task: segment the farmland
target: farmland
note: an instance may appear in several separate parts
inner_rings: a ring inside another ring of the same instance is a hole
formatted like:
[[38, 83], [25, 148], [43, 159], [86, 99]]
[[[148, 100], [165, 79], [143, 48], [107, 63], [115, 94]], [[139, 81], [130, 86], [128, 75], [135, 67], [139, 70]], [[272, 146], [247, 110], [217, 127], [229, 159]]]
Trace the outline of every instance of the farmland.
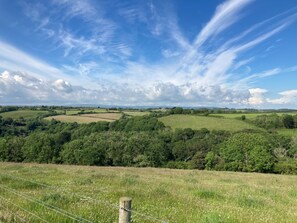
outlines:
[[34, 118], [38, 116], [39, 115], [48, 113], [48, 111], [36, 110], [16, 110], [18, 111], [13, 111], [1, 113], [0, 115], [4, 118], [9, 118], [16, 119], [21, 117], [26, 118]]
[[210, 116], [222, 117], [227, 118], [236, 119], [240, 118], [244, 115], [247, 119], [254, 119], [258, 116], [263, 115], [267, 115], [276, 114], [281, 116], [282, 115], [287, 114], [296, 115], [297, 113], [295, 112], [285, 112], [287, 113], [281, 112], [274, 112], [276, 113], [269, 112], [271, 113], [263, 112], [259, 112], [255, 113], [234, 113], [218, 114], [211, 114]]
[[[51, 205], [56, 206], [87, 219], [92, 222], [116, 222], [118, 210], [106, 203], [117, 205], [120, 196], [131, 196], [133, 200], [133, 209], [145, 215], [169, 222], [195, 222], [199, 223], [214, 222], [240, 222], [244, 223], [261, 222], [295, 222], [297, 216], [296, 212], [297, 206], [297, 191], [295, 185], [297, 180], [297, 176], [272, 175], [266, 174], [204, 171], [190, 170], [175, 170], [151, 168], [92, 167], [30, 164], [23, 164], [1, 163], [0, 187], [1, 205], [6, 205], [17, 214], [27, 221], [34, 222], [40, 222], [36, 218], [23, 211], [9, 202], [10, 201], [23, 208], [50, 222], [73, 222], [68, 218], [64, 217], [37, 204], [7, 191], [7, 188], [14, 191]], [[133, 222], [157, 222], [156, 220], [147, 218], [133, 213]], [[1, 208], [2, 221], [9, 222], [13, 215]], [[44, 185], [39, 185], [34, 182], [38, 182]], [[30, 182], [23, 180], [34, 180]], [[93, 199], [99, 201], [97, 204]], [[85, 195], [84, 199], [80, 198]]]
[[124, 111], [124, 114], [131, 116], [142, 116], [150, 114], [150, 112], [146, 111], [132, 111], [126, 110], [128, 111]]
[[240, 120], [215, 117], [205, 116], [183, 115], [169, 115], [171, 116], [166, 116], [159, 119], [162, 122], [167, 126], [169, 126], [174, 129], [181, 128], [190, 128], [198, 130], [198, 129], [205, 128], [212, 130], [223, 130], [236, 131], [244, 129], [256, 129], [258, 128], [253, 125], [248, 123]]
[[119, 113], [98, 113], [96, 114], [91, 114], [73, 115], [60, 115], [47, 117], [44, 119], [49, 120], [50, 120], [54, 119], [58, 121], [67, 122], [87, 123], [102, 121], [112, 122], [113, 121], [120, 119], [121, 116], [123, 116]]
[[280, 129], [276, 131], [279, 132], [277, 133], [288, 136], [293, 136], [291, 137], [296, 136], [297, 138], [297, 130], [295, 129]]

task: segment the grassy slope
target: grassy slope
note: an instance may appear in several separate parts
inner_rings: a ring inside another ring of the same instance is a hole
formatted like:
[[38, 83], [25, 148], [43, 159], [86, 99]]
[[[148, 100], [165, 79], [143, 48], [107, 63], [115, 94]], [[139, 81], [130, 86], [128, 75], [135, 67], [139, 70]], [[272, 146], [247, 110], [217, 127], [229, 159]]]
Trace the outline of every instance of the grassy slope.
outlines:
[[37, 115], [48, 113], [47, 111], [31, 110], [16, 110], [18, 111], [14, 111], [8, 112], [0, 113], [0, 117], [1, 116], [4, 118], [10, 117], [11, 118], [16, 119], [21, 117], [26, 118], [33, 118], [39, 116]]
[[188, 128], [197, 129], [206, 128], [212, 130], [226, 130], [235, 131], [245, 129], [254, 129], [258, 127], [255, 127], [255, 126], [240, 120], [235, 119], [219, 118], [207, 116], [182, 115], [169, 115], [171, 116], [166, 116], [159, 119], [162, 122], [167, 126], [169, 126], [173, 128], [173, 129], [180, 128]]
[[[77, 197], [73, 193], [78, 193], [115, 204], [121, 196], [131, 196], [133, 200], [133, 208], [139, 212], [176, 223], [202, 223], [237, 222], [241, 223], [254, 222], [296, 222], [297, 214], [297, 190], [296, 186], [297, 176], [291, 176], [248, 173], [217, 172], [186, 170], [178, 170], [143, 168], [90, 167], [52, 165], [18, 164], [0, 163], [0, 196], [4, 197], [46, 219], [51, 222], [71, 222], [60, 216], [46, 211], [38, 205], [25, 201], [11, 193], [5, 192], [1, 188], [5, 185], [31, 197], [64, 209], [88, 219], [93, 222], [117, 222], [118, 211], [110, 207]], [[3, 176], [3, 174], [11, 174], [62, 188], [63, 190], [44, 187]], [[134, 213], [133, 222], [145, 223], [158, 221], [148, 220]], [[28, 214], [18, 210], [18, 213], [31, 222], [36, 222], [34, 218], [28, 219]], [[10, 216], [7, 212], [0, 208], [0, 216]], [[17, 208], [9, 207], [16, 213]], [[66, 194], [65, 189], [72, 192]]]

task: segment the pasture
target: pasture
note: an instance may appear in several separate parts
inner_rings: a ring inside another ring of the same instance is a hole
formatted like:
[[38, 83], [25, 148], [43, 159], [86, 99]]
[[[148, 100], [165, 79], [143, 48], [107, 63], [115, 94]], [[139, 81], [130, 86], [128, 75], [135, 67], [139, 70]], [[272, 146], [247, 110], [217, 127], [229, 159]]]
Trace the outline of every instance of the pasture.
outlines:
[[124, 114], [131, 116], [141, 116], [148, 115], [151, 113], [147, 111], [132, 111], [126, 110], [128, 111], [123, 111]]
[[276, 114], [280, 116], [284, 115], [285, 114], [296, 115], [297, 113], [295, 112], [282, 113], [278, 112], [274, 113], [270, 112], [271, 113], [263, 112], [258, 112], [256, 113], [233, 113], [227, 114], [229, 113], [223, 114], [211, 114], [208, 116], [217, 116], [227, 118], [236, 119], [234, 118], [240, 119], [243, 115], [248, 119], [254, 119], [258, 116], [263, 115], [267, 115]]
[[54, 165], [26, 164], [0, 163], [0, 222], [17, 222], [17, 215], [27, 222], [42, 222], [36, 216], [48, 222], [76, 222], [52, 210], [49, 206], [58, 208], [86, 220], [80, 222], [93, 222], [112, 223], [117, 222], [118, 212], [117, 206], [119, 198], [123, 196], [130, 196], [133, 200], [132, 207], [138, 214], [132, 212], [132, 222], [137, 223], [162, 222], [177, 223], [247, 223], [262, 222], [279, 223], [283, 222], [290, 223], [296, 222], [297, 214], [297, 190], [296, 186], [297, 176], [274, 175], [251, 173], [219, 172], [188, 170], [177, 170], [150, 168], [95, 167]]
[[245, 129], [258, 129], [257, 127], [241, 120], [216, 117], [206, 116], [184, 115], [169, 115], [171, 116], [167, 116], [159, 118], [159, 120], [165, 124], [165, 126], [169, 126], [173, 129], [182, 128], [191, 128], [195, 130], [198, 130], [202, 128], [206, 128], [210, 130], [222, 130], [237, 131]]
[[3, 118], [8, 118], [17, 119], [21, 117], [26, 118], [34, 118], [40, 115], [48, 113], [48, 111], [36, 110], [32, 110], [26, 109], [28, 110], [19, 110], [7, 112], [1, 113], [0, 114]]
[[297, 137], [297, 129], [279, 129], [276, 131], [280, 134], [288, 136]]
[[94, 122], [103, 121], [112, 122], [119, 119], [122, 115], [119, 113], [98, 113], [96, 114], [91, 114], [73, 115], [61, 115], [46, 117], [45, 120], [50, 120], [54, 119], [58, 121], [65, 122], [70, 122], [68, 123], [74, 122], [81, 123], [79, 124], [86, 123], [90, 123]]

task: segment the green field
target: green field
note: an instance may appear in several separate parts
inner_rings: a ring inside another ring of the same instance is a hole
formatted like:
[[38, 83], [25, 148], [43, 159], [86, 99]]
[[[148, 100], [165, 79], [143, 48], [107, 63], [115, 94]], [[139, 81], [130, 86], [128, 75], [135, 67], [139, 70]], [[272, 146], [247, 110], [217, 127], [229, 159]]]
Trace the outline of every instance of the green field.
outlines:
[[291, 113], [271, 113], [259, 112], [257, 113], [238, 113], [222, 114], [210, 114], [210, 116], [218, 116], [226, 118], [233, 118], [231, 119], [237, 118], [241, 118], [243, 115], [246, 116], [247, 119], [253, 119], [257, 117], [258, 116], [263, 115], [267, 115], [276, 114], [281, 116], [285, 114], [296, 115], [297, 113], [289, 112]]
[[0, 116], [4, 117], [2, 118], [7, 118], [9, 117], [15, 119], [22, 117], [25, 118], [34, 118], [38, 116], [39, 115], [48, 113], [48, 111], [34, 110], [19, 110], [15, 111], [12, 111], [8, 112], [0, 113]]
[[75, 122], [80, 123], [89, 123], [103, 121], [112, 122], [121, 118], [121, 113], [98, 113], [96, 114], [91, 114], [73, 115], [59, 115], [46, 117], [45, 120], [50, 120], [54, 119], [58, 121], [71, 123]]
[[141, 116], [148, 115], [151, 113], [149, 112], [145, 111], [147, 112], [137, 111], [124, 111], [124, 114], [131, 116]]
[[202, 128], [206, 128], [210, 130], [223, 130], [236, 131], [244, 129], [257, 129], [257, 127], [253, 125], [243, 121], [235, 119], [222, 118], [206, 116], [184, 115], [169, 115], [171, 116], [166, 116], [158, 119], [166, 125], [164, 126], [168, 126], [174, 129], [181, 128], [193, 128], [191, 129], [197, 130]]
[[296, 222], [297, 214], [297, 190], [296, 186], [297, 176], [293, 176], [247, 173], [199, 171], [193, 170], [175, 170], [151, 168], [92, 167], [52, 165], [0, 163], [0, 218], [1, 222], [20, 222], [13, 220], [13, 215], [18, 215], [26, 222], [42, 222], [37, 217], [31, 216], [24, 209], [49, 222], [73, 222], [72, 220], [40, 205], [36, 201], [54, 207], [58, 207], [92, 222], [109, 223], [117, 222], [118, 212], [117, 206], [119, 198], [123, 196], [129, 196], [133, 198], [132, 210], [138, 211], [141, 215], [132, 212], [133, 223], [140, 223], [159, 222], [155, 218], [172, 223], [244, 223], [265, 222], [276, 223], [287, 222], [285, 223]]
[[278, 129], [277, 131], [278, 133], [283, 135], [292, 136], [293, 138], [293, 136], [297, 137], [297, 129]]

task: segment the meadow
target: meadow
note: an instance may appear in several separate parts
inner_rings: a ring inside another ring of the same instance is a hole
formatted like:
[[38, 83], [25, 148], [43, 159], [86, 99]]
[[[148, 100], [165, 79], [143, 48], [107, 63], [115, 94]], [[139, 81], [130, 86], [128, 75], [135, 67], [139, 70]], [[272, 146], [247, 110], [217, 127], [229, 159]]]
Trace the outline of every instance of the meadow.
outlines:
[[202, 128], [206, 128], [210, 130], [220, 130], [237, 131], [245, 129], [258, 129], [257, 127], [241, 120], [216, 117], [207, 116], [187, 115], [169, 115], [171, 116], [166, 116], [158, 119], [162, 122], [167, 126], [171, 127], [172, 129], [183, 128], [191, 128], [195, 130], [198, 130]]
[[210, 116], [217, 117], [221, 117], [235, 119], [239, 119], [244, 115], [246, 118], [251, 120], [256, 118], [258, 116], [263, 115], [267, 115], [276, 114], [280, 116], [284, 115], [285, 114], [296, 115], [297, 113], [295, 112], [289, 112], [285, 113], [277, 112], [274, 113], [270, 112], [271, 113], [265, 112], [259, 112], [255, 113], [233, 113], [217, 114], [210, 114]]
[[278, 129], [277, 131], [279, 134], [288, 136], [297, 137], [297, 129]]
[[64, 114], [65, 113], [67, 115], [76, 115], [83, 111], [83, 112], [90, 113], [99, 113], [114, 112], [118, 112], [120, 111], [106, 109], [104, 108], [76, 108], [78, 109], [75, 108], [71, 109], [56, 109], [55, 111], [60, 114]]
[[103, 121], [112, 122], [121, 118], [122, 114], [120, 113], [97, 113], [95, 114], [91, 114], [73, 115], [64, 115], [50, 116], [45, 118], [45, 120], [50, 120], [54, 119], [58, 121], [66, 122], [70, 122], [85, 123], [89, 123]]
[[148, 115], [151, 113], [147, 111], [132, 111], [126, 110], [128, 111], [124, 111], [124, 114], [131, 116], [141, 116]]
[[0, 117], [1, 116], [4, 118], [8, 118], [17, 119], [21, 117], [26, 118], [24, 119], [34, 118], [40, 115], [48, 113], [48, 111], [36, 110], [31, 110], [27, 109], [29, 110], [21, 110], [6, 112], [0, 113]]
[[138, 213], [132, 213], [132, 222], [137, 223], [161, 222], [180, 223], [225, 223], [282, 222], [291, 223], [296, 222], [297, 214], [297, 190], [296, 186], [297, 176], [228, 172], [220, 172], [189, 170], [179, 170], [148, 168], [96, 167], [55, 165], [0, 163], [0, 205], [4, 208], [0, 208], [0, 222], [15, 222], [16, 215], [28, 222], [42, 222], [37, 216], [48, 222], [76, 222], [39, 204], [42, 204], [58, 207], [84, 219], [80, 222], [93, 222], [112, 223], [117, 222], [118, 214], [117, 206], [119, 198], [123, 196], [130, 196], [133, 200], [132, 209]]

